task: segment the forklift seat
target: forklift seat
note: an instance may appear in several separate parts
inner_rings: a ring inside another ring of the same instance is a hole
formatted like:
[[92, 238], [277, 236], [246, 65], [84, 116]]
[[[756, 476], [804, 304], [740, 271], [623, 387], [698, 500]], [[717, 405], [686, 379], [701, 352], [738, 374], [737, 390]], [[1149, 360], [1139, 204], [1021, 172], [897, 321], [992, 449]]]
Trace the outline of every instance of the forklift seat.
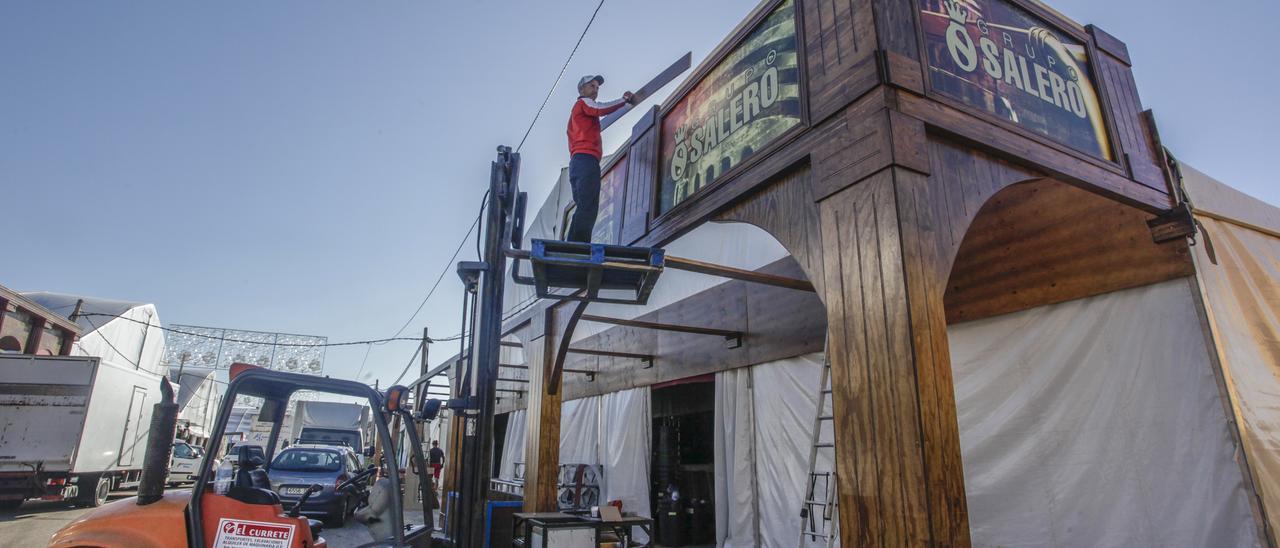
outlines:
[[248, 451], [241, 451], [239, 462], [240, 466], [236, 474], [235, 480], [227, 495], [234, 499], [247, 504], [260, 504], [264, 505], [279, 504], [280, 500], [277, 494], [270, 489], [270, 482], [266, 471], [261, 469], [263, 461], [260, 457], [247, 455]]

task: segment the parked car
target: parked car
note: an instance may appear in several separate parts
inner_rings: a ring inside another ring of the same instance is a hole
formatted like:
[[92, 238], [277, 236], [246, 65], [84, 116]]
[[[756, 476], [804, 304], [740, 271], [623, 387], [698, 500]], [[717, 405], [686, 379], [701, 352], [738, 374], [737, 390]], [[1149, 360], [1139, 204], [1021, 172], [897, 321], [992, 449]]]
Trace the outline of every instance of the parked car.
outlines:
[[[172, 454], [168, 479], [170, 486], [195, 481], [198, 475], [198, 466], [204, 455], [201, 447], [189, 444], [179, 439], [175, 439]], [[218, 463], [216, 461], [212, 466], [217, 467]]]
[[252, 456], [256, 456], [263, 459], [265, 462], [265, 452], [261, 445], [246, 443], [236, 443], [228, 448], [223, 460], [236, 466], [241, 446], [249, 446]]
[[272, 488], [279, 496], [282, 505], [290, 510], [310, 485], [319, 484], [323, 486], [323, 490], [311, 496], [302, 507], [301, 513], [310, 516], [320, 516], [332, 527], [341, 527], [347, 516], [353, 513], [358, 503], [367, 497], [367, 485], [359, 485], [352, 489], [338, 492], [337, 487], [362, 470], [355, 452], [348, 447], [306, 444], [292, 446], [280, 452], [273, 461], [268, 470]]

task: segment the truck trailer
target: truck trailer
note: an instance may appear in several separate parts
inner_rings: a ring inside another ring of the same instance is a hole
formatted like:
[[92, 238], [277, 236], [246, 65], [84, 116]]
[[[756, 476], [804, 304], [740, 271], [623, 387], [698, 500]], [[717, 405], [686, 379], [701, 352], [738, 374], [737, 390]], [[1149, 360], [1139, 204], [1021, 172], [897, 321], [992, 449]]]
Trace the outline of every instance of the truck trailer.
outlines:
[[316, 443], [328, 445], [347, 445], [360, 454], [365, 443], [372, 438], [370, 408], [361, 404], [305, 400], [296, 402], [292, 419], [290, 440], [294, 443]]
[[136, 487], [141, 474], [153, 404], [159, 400], [160, 375], [133, 366], [90, 356], [39, 356], [0, 353], [0, 421], [0, 509], [15, 509], [28, 499], [69, 500], [83, 506], [100, 506], [112, 489]]

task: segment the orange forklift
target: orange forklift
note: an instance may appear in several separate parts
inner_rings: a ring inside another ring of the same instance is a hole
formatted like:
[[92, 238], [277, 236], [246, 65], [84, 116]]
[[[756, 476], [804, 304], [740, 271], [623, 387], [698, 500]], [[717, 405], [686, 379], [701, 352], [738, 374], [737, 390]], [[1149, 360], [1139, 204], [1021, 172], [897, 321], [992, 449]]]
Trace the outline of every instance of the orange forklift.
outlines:
[[[247, 364], [234, 364], [230, 371], [230, 381], [192, 491], [164, 493], [178, 410], [168, 379], [162, 381], [163, 401], [156, 403], [138, 496], [107, 504], [70, 523], [52, 536], [50, 547], [265, 547], [296, 548], [326, 547], [320, 522], [299, 515], [307, 498], [325, 488], [318, 483], [307, 487], [298, 503], [287, 511], [271, 487], [269, 466], [278, 443], [287, 404], [294, 393], [302, 390], [366, 399], [372, 409], [378, 435], [382, 448], [381, 467], [372, 464], [336, 487], [337, 492], [352, 488], [380, 475], [372, 490], [383, 489], [395, 496], [370, 495], [371, 503], [364, 513], [370, 523], [381, 523], [380, 527], [370, 526], [370, 531], [384, 531], [387, 535], [363, 546], [432, 546], [431, 510], [434, 491], [414, 424], [431, 419], [438, 409], [437, 401], [421, 406], [431, 411], [414, 414], [403, 405], [409, 389], [395, 385], [383, 393], [358, 382], [269, 370]], [[234, 404], [239, 396], [262, 398], [259, 421], [271, 423], [271, 433], [263, 455], [243, 449], [237, 454], [234, 472], [225, 465], [215, 470], [213, 463]], [[405, 428], [412, 467], [419, 476], [426, 525], [405, 524], [398, 446], [389, 427], [389, 417], [399, 417]]]

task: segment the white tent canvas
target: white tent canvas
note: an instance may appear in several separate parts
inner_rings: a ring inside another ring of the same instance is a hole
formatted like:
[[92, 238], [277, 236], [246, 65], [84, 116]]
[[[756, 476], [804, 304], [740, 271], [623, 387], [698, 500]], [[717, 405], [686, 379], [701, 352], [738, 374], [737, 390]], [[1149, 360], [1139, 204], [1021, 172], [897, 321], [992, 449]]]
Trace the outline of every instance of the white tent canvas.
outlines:
[[74, 312], [78, 302], [83, 301], [77, 323], [84, 332], [74, 345], [72, 355], [94, 356], [120, 364], [126, 364], [155, 374], [164, 375], [166, 367], [161, 365], [165, 342], [164, 334], [155, 306], [150, 304], [46, 292], [30, 292], [22, 295], [50, 310], [68, 317]]

